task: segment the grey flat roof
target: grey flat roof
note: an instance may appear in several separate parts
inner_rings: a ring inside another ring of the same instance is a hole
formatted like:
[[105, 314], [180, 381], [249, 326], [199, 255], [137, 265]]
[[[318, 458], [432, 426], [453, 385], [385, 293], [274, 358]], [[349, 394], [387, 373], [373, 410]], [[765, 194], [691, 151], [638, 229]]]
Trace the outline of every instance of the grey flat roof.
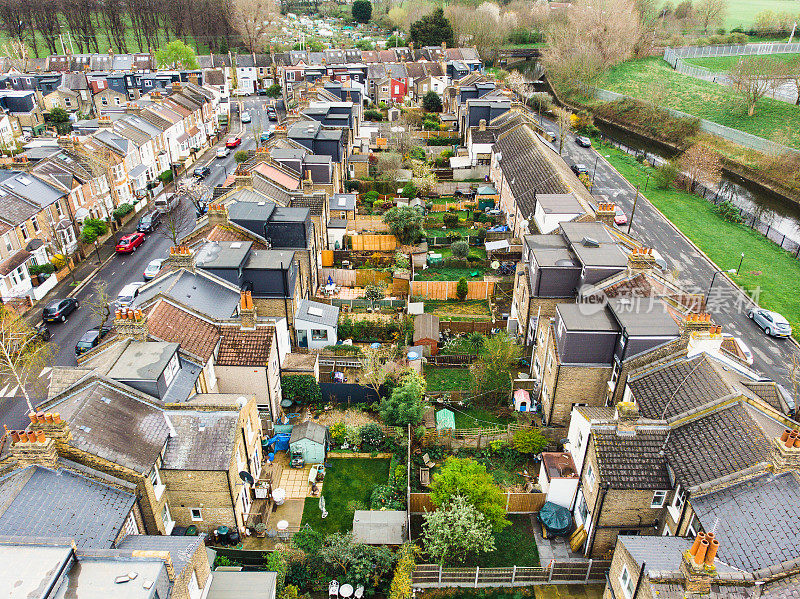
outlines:
[[135, 535], [128, 535], [117, 547], [123, 551], [144, 550], [169, 551], [175, 571], [178, 577], [191, 562], [192, 558], [199, 548], [204, 545], [205, 535], [201, 534], [197, 536]]
[[[112, 597], [116, 599], [151, 599], [155, 590], [161, 597], [163, 592], [168, 594], [170, 585], [166, 573], [166, 567], [163, 561], [157, 558], [126, 558], [118, 552], [113, 552], [117, 555], [106, 557], [83, 557], [68, 571], [68, 582], [60, 587], [54, 599], [106, 599]], [[118, 584], [114, 581], [120, 576], [127, 575], [131, 572], [136, 572], [137, 576], [135, 580], [125, 584]], [[154, 581], [153, 587], [147, 589], [143, 584], [145, 580]]]
[[139, 306], [155, 297], [160, 293], [173, 300], [213, 319], [225, 320], [231, 318], [237, 311], [240, 300], [240, 292], [228, 286], [210, 275], [203, 275], [202, 271], [192, 272], [185, 270], [170, 272], [155, 279], [141, 290], [135, 304]]
[[329, 201], [329, 210], [355, 210], [356, 206], [356, 194], [334, 194]]
[[595, 331], [614, 332], [619, 331], [619, 327], [610, 312], [608, 308], [604, 307], [600, 310], [595, 312], [597, 306], [584, 306], [574, 303], [561, 303], [556, 305], [556, 309], [565, 325], [568, 330], [572, 332], [577, 331]]
[[537, 249], [533, 250], [532, 255], [538, 265], [544, 267], [571, 267], [580, 268], [580, 265], [573, 254], [568, 249], [562, 248], [554, 249]]
[[539, 248], [543, 249], [564, 248], [568, 248], [569, 246], [563, 236], [552, 234], [536, 234], [532, 235], [524, 235], [524, 242], [530, 249], [534, 250]]
[[609, 300], [609, 305], [614, 315], [622, 327], [627, 331], [628, 335], [639, 336], [678, 336], [680, 332], [678, 325], [667, 310], [667, 306], [662, 300], [654, 298], [635, 298], [613, 298]]
[[107, 375], [111, 378], [121, 380], [156, 380], [164, 370], [167, 364], [179, 347], [178, 343], [147, 341], [132, 341], [115, 363]]
[[[340, 307], [312, 301], [303, 298], [299, 303], [298, 309], [295, 318], [300, 320], [332, 327], [337, 327], [340, 309]], [[317, 314], [311, 313], [316, 311]]]
[[563, 233], [570, 243], [577, 244], [585, 237], [589, 237], [601, 243], [611, 243], [615, 241], [603, 223], [597, 222], [586, 222], [584, 223], [563, 223], [561, 226]]
[[[585, 245], [579, 240], [571, 246], [574, 252], [585, 266], [604, 267], [626, 267], [628, 262], [628, 257], [616, 243], [601, 243], [599, 247], [594, 247], [589, 245]], [[562, 228], [569, 223], [561, 223]]]
[[389, 510], [378, 511], [370, 510], [356, 510], [353, 519], [353, 541], [373, 545], [399, 545], [406, 541], [407, 535], [407, 516], [405, 511]]
[[228, 211], [230, 220], [258, 220], [267, 221], [270, 217], [275, 209], [276, 205], [272, 202], [263, 200], [261, 201], [238, 201], [228, 204]]
[[249, 599], [274, 599], [276, 584], [276, 572], [230, 572], [217, 570], [213, 574], [211, 585], [206, 599], [241, 599], [245, 596]]
[[571, 194], [536, 194], [537, 202], [546, 213], [567, 214], [583, 214], [585, 211], [579, 201]]
[[245, 267], [251, 269], [261, 269], [288, 270], [294, 258], [295, 251], [287, 250], [254, 250], [250, 255]]
[[61, 545], [36, 545], [0, 544], [0, 562], [3, 566], [0, 570], [0, 587], [11, 593], [4, 596], [13, 599], [25, 599], [30, 598], [37, 599], [42, 596], [42, 591], [56, 580], [56, 576], [62, 564], [68, 560], [72, 552], [71, 544], [67, 542]]
[[220, 268], [235, 269], [240, 267], [245, 260], [252, 246], [252, 242], [248, 241], [240, 242], [210, 242], [204, 245], [197, 253], [196, 262], [197, 266], [205, 268]]
[[310, 212], [309, 208], [277, 207], [276, 207], [270, 219], [270, 222], [303, 222], [308, 219]]

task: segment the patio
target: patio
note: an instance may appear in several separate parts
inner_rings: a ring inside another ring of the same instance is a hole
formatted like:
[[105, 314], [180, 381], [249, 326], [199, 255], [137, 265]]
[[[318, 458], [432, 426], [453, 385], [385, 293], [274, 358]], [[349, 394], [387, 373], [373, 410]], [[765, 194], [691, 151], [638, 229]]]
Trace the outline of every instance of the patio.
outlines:
[[[300, 529], [304, 506], [304, 499], [287, 499], [282, 505], [274, 506], [268, 515], [265, 523], [267, 528], [267, 536], [261, 538], [254, 536], [245, 537], [242, 544], [242, 548], [246, 550], [274, 550], [277, 544], [286, 543], [286, 539], [278, 538], [276, 524], [281, 521], [288, 522], [287, 534], [292, 534]], [[256, 502], [265, 500], [256, 500], [253, 507], [255, 510]]]
[[[305, 499], [307, 497], [312, 497], [311, 485], [308, 481], [312, 465], [307, 463], [303, 468], [295, 468], [287, 467], [283, 469], [277, 488], [283, 488], [286, 492], [286, 499], [289, 500]], [[321, 493], [323, 483], [317, 482], [317, 487]]]
[[586, 562], [589, 560], [581, 554], [573, 552], [570, 547], [567, 537], [563, 536], [551, 537], [545, 539], [542, 533], [542, 525], [535, 516], [531, 516], [531, 522], [539, 555], [540, 564], [546, 564], [552, 560], [559, 562]]

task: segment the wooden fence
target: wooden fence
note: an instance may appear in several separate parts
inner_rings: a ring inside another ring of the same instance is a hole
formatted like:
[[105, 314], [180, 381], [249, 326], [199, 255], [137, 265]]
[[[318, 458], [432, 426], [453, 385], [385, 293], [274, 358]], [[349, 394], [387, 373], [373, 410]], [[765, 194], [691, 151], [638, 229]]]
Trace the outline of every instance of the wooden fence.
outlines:
[[354, 222], [355, 229], [357, 232], [364, 231], [385, 232], [389, 232], [389, 227], [380, 216], [368, 216], [356, 215]]
[[[456, 290], [458, 283], [457, 281], [413, 281], [411, 284], [411, 295], [423, 299], [438, 300], [457, 299]], [[495, 282], [475, 281], [467, 281], [468, 291], [466, 298], [468, 300], [481, 300], [488, 299], [493, 295]]]
[[459, 201], [457, 202], [448, 202], [444, 204], [432, 204], [431, 212], [440, 212], [447, 211], [452, 208], [458, 210], [466, 210], [465, 204], [470, 204], [473, 206], [477, 205], [475, 201], [469, 202]]
[[412, 586], [420, 588], [458, 587], [504, 587], [527, 586], [543, 584], [594, 584], [604, 582], [611, 563], [610, 560], [597, 560], [590, 559], [583, 561], [559, 562], [552, 561], [543, 567], [528, 567], [514, 566], [503, 568], [444, 568], [435, 564], [418, 564], [412, 574]]
[[393, 251], [397, 246], [397, 241], [394, 235], [380, 235], [366, 234], [364, 235], [356, 235], [351, 237], [352, 246], [352, 250], [357, 251]]
[[320, 279], [321, 285], [327, 284], [328, 279], [331, 278], [336, 285], [344, 287], [356, 287], [356, 271], [347, 269], [325, 268], [320, 268]]
[[452, 333], [473, 333], [475, 332], [487, 335], [491, 333], [493, 329], [498, 329], [505, 330], [507, 326], [507, 320], [483, 321], [471, 320], [473, 321], [440, 321], [439, 326], [440, 332], [448, 330]]
[[433, 366], [450, 367], [460, 367], [468, 365], [472, 363], [476, 360], [476, 356], [465, 354], [439, 354], [437, 355], [426, 358], [428, 364]]
[[356, 274], [356, 287], [366, 287], [366, 285], [379, 285], [384, 284], [388, 286], [392, 284], [393, 280], [392, 273], [370, 269], [358, 269], [354, 271]]
[[320, 268], [320, 276], [321, 284], [325, 285], [330, 277], [336, 285], [344, 287], [364, 287], [369, 284], [380, 285], [378, 284], [393, 285], [393, 278], [391, 273], [372, 269], [358, 269], [354, 270], [348, 269], [326, 268]]
[[[538, 513], [546, 501], [546, 495], [543, 493], [514, 493], [506, 492], [506, 513], [511, 514], [529, 514]], [[411, 514], [420, 514], [426, 511], [432, 511], [436, 509], [431, 501], [429, 493], [411, 493], [409, 496], [409, 502], [408, 509]]]

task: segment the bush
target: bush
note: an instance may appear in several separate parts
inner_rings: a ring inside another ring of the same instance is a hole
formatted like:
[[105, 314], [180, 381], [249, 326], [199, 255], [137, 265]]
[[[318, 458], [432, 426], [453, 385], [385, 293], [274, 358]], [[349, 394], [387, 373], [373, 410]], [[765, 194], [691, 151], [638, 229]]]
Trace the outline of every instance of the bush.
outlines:
[[346, 425], [341, 421], [335, 423], [329, 427], [329, 432], [332, 441], [335, 445], [339, 446], [346, 440], [346, 436], [347, 430]]
[[30, 275], [33, 276], [40, 274], [52, 274], [55, 269], [54, 264], [50, 263], [39, 265], [30, 265], [28, 268]]
[[468, 294], [468, 285], [466, 279], [462, 277], [457, 284], [456, 293], [458, 300], [463, 301], [465, 300]]
[[291, 542], [294, 547], [303, 551], [308, 554], [315, 554], [322, 546], [324, 540], [322, 535], [309, 527], [301, 529], [292, 536]]
[[358, 192], [360, 185], [360, 181], [356, 180], [345, 180], [344, 184], [346, 192]]
[[59, 270], [65, 267], [67, 263], [67, 260], [65, 256], [61, 254], [55, 254], [51, 259], [51, 263], [55, 270]]
[[326, 346], [324, 349], [337, 355], [361, 355], [362, 351], [359, 346], [351, 345], [338, 345]]
[[410, 159], [422, 160], [426, 160], [427, 156], [425, 151], [422, 147], [418, 146], [413, 148], [409, 154]]
[[301, 405], [316, 404], [321, 404], [323, 400], [321, 390], [318, 383], [312, 375], [286, 375], [281, 377], [281, 384], [284, 398], [289, 399]]
[[167, 184], [173, 181], [173, 174], [172, 170], [166, 170], [164, 171], [158, 175], [158, 179], [164, 184]]
[[715, 212], [728, 222], [740, 224], [744, 222], [744, 218], [742, 217], [741, 212], [734, 204], [726, 200], [715, 206]]
[[400, 495], [393, 486], [385, 485], [377, 485], [372, 492], [370, 502], [372, 510], [401, 510], [405, 509], [405, 503]]
[[402, 196], [408, 199], [412, 199], [418, 196], [418, 191], [416, 187], [410, 181], [403, 186], [402, 191]]
[[432, 112], [436, 113], [441, 112], [443, 107], [441, 99], [437, 93], [433, 91], [428, 91], [423, 97], [422, 101], [422, 105], [423, 109], [427, 112]]
[[89, 218], [84, 220], [82, 229], [81, 230], [80, 239], [83, 243], [90, 244], [94, 243], [97, 239], [108, 232], [108, 225], [104, 220], [93, 218]]
[[237, 164], [243, 163], [243, 162], [247, 161], [248, 157], [248, 152], [245, 150], [238, 150], [234, 155], [234, 159]]
[[133, 212], [134, 208], [131, 204], [127, 203], [123, 203], [118, 206], [112, 213], [113, 217], [117, 220], [121, 220], [125, 216]]
[[363, 200], [366, 202], [373, 202], [378, 199], [380, 194], [376, 191], [374, 189], [363, 194]]
[[443, 221], [444, 225], [448, 228], [457, 228], [458, 226], [459, 219], [457, 215], [448, 212], [443, 215]]
[[426, 140], [427, 146], [445, 146], [462, 145], [462, 137], [439, 137], [437, 138], [430, 138]]
[[451, 246], [451, 252], [454, 258], [461, 260], [465, 260], [469, 253], [469, 247], [468, 242], [461, 240], [454, 242]]
[[364, 424], [359, 430], [359, 433], [362, 445], [366, 445], [374, 449], [376, 449], [380, 447], [385, 439], [386, 435], [378, 424], [374, 423]]
[[660, 165], [656, 168], [656, 172], [653, 178], [656, 186], [661, 189], [668, 189], [675, 181], [680, 171], [678, 166], [673, 160]]
[[546, 448], [549, 443], [548, 439], [543, 436], [538, 429], [531, 428], [529, 429], [521, 429], [516, 431], [513, 438], [513, 447], [519, 452], [525, 454], [539, 454]]
[[276, 83], [266, 89], [266, 96], [273, 98], [277, 98], [281, 96], [282, 90], [281, 85]]
[[368, 121], [373, 121], [378, 122], [383, 120], [383, 115], [380, 111], [376, 110], [366, 110], [363, 114], [363, 118]]

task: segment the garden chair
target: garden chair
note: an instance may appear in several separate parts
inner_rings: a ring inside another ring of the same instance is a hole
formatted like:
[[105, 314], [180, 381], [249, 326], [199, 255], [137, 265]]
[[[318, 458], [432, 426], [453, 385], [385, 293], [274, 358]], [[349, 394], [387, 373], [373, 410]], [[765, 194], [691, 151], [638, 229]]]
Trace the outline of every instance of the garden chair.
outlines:
[[329, 598], [336, 598], [338, 599], [339, 583], [337, 580], [332, 580], [329, 584]]
[[430, 469], [425, 467], [419, 469], [419, 477], [421, 485], [425, 486], [425, 487], [429, 486], [430, 482]]
[[431, 469], [436, 466], [435, 462], [431, 461], [430, 457], [428, 453], [427, 453], [422, 456], [422, 459], [424, 463], [427, 468]]
[[356, 588], [354, 594], [354, 598], [357, 599], [362, 599], [364, 594], [364, 586], [359, 584]]

